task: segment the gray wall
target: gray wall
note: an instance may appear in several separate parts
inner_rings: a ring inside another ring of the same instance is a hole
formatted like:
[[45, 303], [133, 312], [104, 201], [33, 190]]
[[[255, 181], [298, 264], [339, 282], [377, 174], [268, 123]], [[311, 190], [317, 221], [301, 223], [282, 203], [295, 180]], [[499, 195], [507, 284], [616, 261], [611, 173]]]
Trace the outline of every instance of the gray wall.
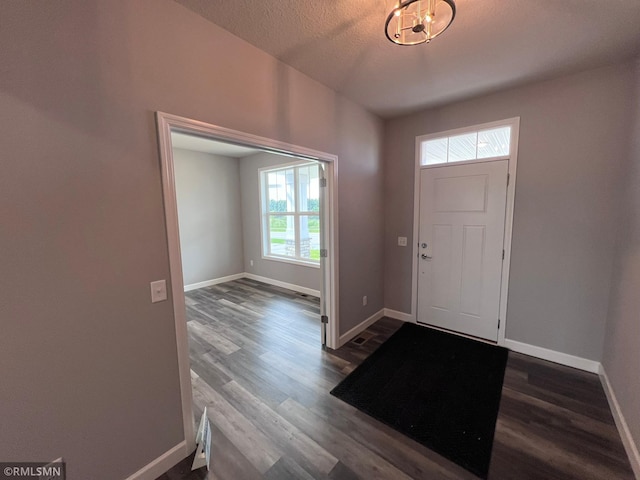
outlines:
[[[0, 416], [1, 420], [0, 459], [48, 460], [63, 456], [67, 462], [69, 480], [126, 478], [183, 440], [174, 320], [171, 301], [150, 304], [149, 281], [170, 278], [154, 111], [160, 110], [339, 155], [340, 168], [340, 309], [343, 330], [363, 320], [382, 305], [382, 277], [381, 122], [358, 106], [170, 0], [71, 0], [63, 2], [0, 2], [0, 141], [3, 155], [0, 182], [0, 252], [0, 318], [3, 324], [0, 339]], [[369, 308], [361, 308], [360, 295], [369, 294]], [[362, 212], [375, 212], [364, 220]]]
[[211, 154], [175, 148], [173, 152], [182, 262], [184, 284], [188, 285], [244, 272], [241, 198], [240, 189], [239, 160]]
[[[242, 198], [242, 215], [244, 250], [244, 272], [251, 273], [315, 290], [321, 290], [321, 270], [317, 268], [291, 264], [262, 258], [260, 224], [261, 211], [259, 200], [259, 168], [290, 163], [296, 160], [289, 157], [268, 153], [260, 153], [240, 159], [240, 179]], [[249, 263], [253, 260], [253, 268]]]
[[613, 273], [610, 304], [604, 347], [603, 365], [608, 376], [637, 447], [640, 451], [640, 385], [638, 369], [640, 365], [640, 349], [638, 345], [640, 338], [640, 166], [640, 61], [636, 65], [636, 82], [635, 95], [630, 96], [630, 103], [635, 109], [635, 117], [631, 123], [633, 133], [630, 154], [618, 216], [618, 238]]
[[409, 115], [386, 122], [385, 139], [385, 307], [410, 313], [411, 303], [411, 248], [397, 247], [397, 235], [412, 238], [413, 208], [414, 148], [415, 136], [517, 116], [521, 117], [516, 196], [506, 338], [594, 360], [601, 360], [608, 304], [616, 226], [617, 188], [623, 159], [627, 155], [628, 125], [632, 76], [630, 65], [619, 65], [543, 82]]

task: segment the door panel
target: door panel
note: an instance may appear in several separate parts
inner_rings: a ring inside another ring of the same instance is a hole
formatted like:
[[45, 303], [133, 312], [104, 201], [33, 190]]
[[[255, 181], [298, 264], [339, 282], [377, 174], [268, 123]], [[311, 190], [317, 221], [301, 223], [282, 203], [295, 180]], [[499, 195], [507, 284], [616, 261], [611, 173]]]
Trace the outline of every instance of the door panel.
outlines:
[[478, 211], [482, 212], [485, 211], [487, 190], [487, 175], [476, 175], [474, 176], [461, 176], [441, 178], [435, 178], [435, 211], [440, 213], [451, 212]]
[[425, 168], [420, 171], [420, 220], [418, 268], [418, 322], [428, 324], [495, 341], [497, 334], [502, 266], [502, 256], [505, 216], [508, 160], [481, 163]]
[[481, 296], [483, 277], [483, 253], [485, 249], [485, 226], [467, 226], [463, 227], [462, 263], [461, 286], [461, 304], [460, 309], [461, 313], [478, 317], [481, 316], [481, 310], [482, 300]]
[[433, 225], [434, 250], [435, 254], [431, 262], [435, 278], [439, 278], [441, 282], [432, 282], [431, 287], [433, 294], [432, 298], [433, 306], [448, 311], [451, 307], [450, 288], [449, 290], [450, 275], [452, 268], [452, 255], [451, 249], [452, 225]]

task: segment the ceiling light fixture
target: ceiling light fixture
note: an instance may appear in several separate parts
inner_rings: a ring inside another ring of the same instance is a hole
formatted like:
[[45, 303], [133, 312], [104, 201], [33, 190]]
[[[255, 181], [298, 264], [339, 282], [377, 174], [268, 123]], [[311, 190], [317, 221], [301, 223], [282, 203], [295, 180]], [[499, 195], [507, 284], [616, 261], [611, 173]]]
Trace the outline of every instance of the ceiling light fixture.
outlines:
[[456, 12], [454, 0], [397, 0], [387, 18], [385, 28], [386, 37], [392, 42], [399, 45], [415, 45], [423, 43], [428, 43], [447, 29], [454, 19]]

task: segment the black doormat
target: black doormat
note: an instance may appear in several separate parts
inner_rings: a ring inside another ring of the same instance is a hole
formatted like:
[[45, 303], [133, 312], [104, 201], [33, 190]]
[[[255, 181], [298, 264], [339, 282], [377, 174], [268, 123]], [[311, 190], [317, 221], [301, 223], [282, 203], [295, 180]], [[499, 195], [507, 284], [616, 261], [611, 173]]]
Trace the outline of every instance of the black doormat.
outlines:
[[405, 324], [336, 387], [330, 393], [483, 478], [487, 478], [508, 352], [505, 348], [495, 346], [412, 324]]

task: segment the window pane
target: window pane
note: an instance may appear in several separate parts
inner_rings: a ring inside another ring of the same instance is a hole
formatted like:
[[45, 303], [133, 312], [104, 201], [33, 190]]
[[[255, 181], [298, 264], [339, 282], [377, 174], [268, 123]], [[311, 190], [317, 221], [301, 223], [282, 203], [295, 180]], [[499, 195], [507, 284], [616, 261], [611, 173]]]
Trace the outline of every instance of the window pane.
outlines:
[[300, 218], [300, 256], [303, 258], [315, 261], [319, 261], [320, 245], [320, 227], [319, 216], [308, 216], [302, 215]]
[[295, 241], [296, 243], [294, 222], [295, 218], [293, 215], [268, 215], [269, 227], [269, 250], [270, 254], [295, 257], [296, 255]]
[[269, 204], [269, 212], [295, 212], [294, 169], [286, 169], [267, 173], [267, 193]]
[[284, 174], [286, 183], [286, 189], [287, 211], [290, 212], [295, 212], [296, 208], [295, 197], [295, 173], [294, 169], [288, 169], [284, 170]]
[[494, 129], [478, 132], [478, 154], [477, 158], [485, 158], [510, 155], [510, 143], [511, 127], [507, 126]]
[[442, 163], [447, 163], [448, 138], [443, 138], [422, 142], [421, 161], [421, 165], [430, 165]]
[[299, 199], [300, 211], [307, 212], [319, 212], [319, 177], [318, 166], [316, 164], [298, 168], [299, 178]]
[[476, 154], [477, 132], [449, 137], [449, 152], [448, 161], [451, 162], [463, 161], [476, 159]]

